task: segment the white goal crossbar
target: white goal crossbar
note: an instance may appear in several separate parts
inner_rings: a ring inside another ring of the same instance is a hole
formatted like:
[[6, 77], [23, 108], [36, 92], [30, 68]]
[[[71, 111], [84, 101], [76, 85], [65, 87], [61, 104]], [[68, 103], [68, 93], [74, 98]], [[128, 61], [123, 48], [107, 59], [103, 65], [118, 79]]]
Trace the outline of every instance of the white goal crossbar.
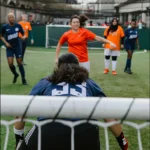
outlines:
[[24, 115], [23, 114], [27, 108], [28, 107], [29, 107], [27, 111], [27, 116], [40, 116], [53, 118], [56, 115], [60, 108], [61, 108], [61, 112], [59, 113], [58, 118], [79, 118], [83, 119], [88, 118], [91, 114], [92, 113], [91, 119], [97, 119], [110, 118], [123, 119], [125, 116], [125, 119], [146, 120], [148, 120], [150, 116], [149, 117], [150, 105], [150, 99], [148, 98], [111, 98], [105, 97], [107, 98], [91, 97], [61, 97], [41, 96], [37, 96], [5, 95], [1, 95], [1, 115], [3, 116], [7, 115], [8, 116]]
[[[65, 28], [66, 27], [71, 28], [71, 26], [69, 25], [53, 25], [49, 24], [51, 25], [46, 25], [46, 27], [58, 27]], [[85, 26], [85, 28], [94, 28], [105, 29], [109, 26], [87, 26], [89, 25]]]

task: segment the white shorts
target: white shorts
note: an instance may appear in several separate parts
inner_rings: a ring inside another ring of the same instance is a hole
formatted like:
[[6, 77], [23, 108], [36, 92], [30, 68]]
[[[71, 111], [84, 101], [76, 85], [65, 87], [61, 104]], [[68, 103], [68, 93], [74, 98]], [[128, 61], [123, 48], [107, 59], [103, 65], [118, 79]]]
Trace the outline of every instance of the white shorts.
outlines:
[[120, 56], [120, 50], [116, 50], [104, 49], [104, 55], [107, 56]]
[[90, 62], [89, 61], [87, 62], [81, 62], [78, 64], [82, 67], [86, 68], [88, 71], [89, 73], [90, 71]]

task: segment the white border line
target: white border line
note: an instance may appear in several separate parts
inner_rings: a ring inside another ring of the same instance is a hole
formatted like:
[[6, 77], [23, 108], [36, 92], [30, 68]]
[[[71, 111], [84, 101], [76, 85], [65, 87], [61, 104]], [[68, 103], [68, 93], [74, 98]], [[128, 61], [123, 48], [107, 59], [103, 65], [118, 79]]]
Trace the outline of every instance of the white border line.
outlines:
[[[49, 52], [50, 51], [46, 52], [48, 51], [41, 52], [43, 51], [35, 51], [27, 49], [26, 52], [29, 53], [39, 53], [43, 54], [46, 53], [44, 54], [51, 53], [55, 53], [55, 51]], [[90, 52], [87, 54], [92, 55], [90, 54], [95, 55], [95, 54], [98, 55], [96, 54], [103, 55], [105, 54], [101, 52], [100, 53], [96, 52], [97, 53], [92, 52], [94, 53]], [[139, 54], [146, 53], [148, 51], [144, 51], [140, 52], [142, 51], [138, 52], [139, 51], [133, 53], [135, 54]], [[128, 53], [120, 53], [120, 55], [126, 55]], [[0, 48], [4, 49], [6, 48], [2, 47]]]

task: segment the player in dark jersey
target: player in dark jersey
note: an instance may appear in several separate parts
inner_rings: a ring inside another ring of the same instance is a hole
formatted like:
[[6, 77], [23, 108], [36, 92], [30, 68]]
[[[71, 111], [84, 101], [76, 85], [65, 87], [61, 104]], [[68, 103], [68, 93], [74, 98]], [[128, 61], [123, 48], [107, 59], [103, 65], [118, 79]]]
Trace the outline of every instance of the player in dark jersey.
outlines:
[[[14, 55], [15, 55], [19, 68], [19, 70], [21, 74], [22, 79], [22, 83], [23, 85], [27, 85], [27, 82], [25, 78], [25, 72], [24, 68], [22, 64], [22, 53], [20, 40], [18, 34], [18, 33], [22, 33], [20, 34], [24, 35], [24, 32], [20, 24], [15, 23], [15, 17], [13, 13], [9, 13], [8, 15], [8, 19], [9, 23], [8, 24], [4, 24], [1, 29], [0, 34], [0, 38], [4, 43], [6, 46], [6, 53], [9, 66], [10, 69], [14, 76], [13, 81], [13, 83], [16, 83], [17, 79], [19, 76], [14, 65]], [[24, 39], [24, 36], [23, 37]]]
[[134, 20], [132, 20], [131, 24], [131, 28], [126, 29], [125, 32], [125, 48], [127, 52], [127, 58], [126, 65], [124, 71], [125, 72], [129, 74], [132, 74], [131, 67], [131, 62], [133, 53], [135, 49], [135, 43], [137, 43], [137, 48], [139, 49], [138, 34], [136, 27], [136, 21]]
[[[55, 69], [52, 75], [48, 77], [43, 79], [31, 90], [30, 95], [34, 95], [55, 96], [79, 96], [86, 97], [90, 96], [105, 97], [105, 95], [97, 84], [92, 80], [88, 78], [88, 72], [86, 69], [79, 66], [79, 62], [76, 56], [72, 53], [68, 53], [61, 56], [58, 61], [58, 68]], [[41, 134], [42, 145], [41, 150], [71, 150], [71, 129], [68, 127], [56, 122], [52, 122], [54, 123], [49, 123], [43, 126], [42, 127], [42, 136]], [[100, 150], [99, 133], [99, 128], [96, 126], [88, 123], [84, 123], [75, 127], [75, 150]], [[38, 130], [37, 126], [32, 126], [34, 127], [30, 130], [21, 144], [21, 147], [18, 143], [18, 150], [27, 150], [31, 149], [33, 150], [37, 150], [38, 142], [37, 138], [38, 136]], [[118, 136], [117, 139], [122, 148], [120, 149], [124, 150], [128, 143], [124, 146], [122, 140], [124, 139], [122, 131], [117, 131], [119, 126], [120, 125], [114, 125], [113, 129], [113, 133], [118, 132]], [[23, 129], [21, 130], [16, 129], [16, 125], [14, 129], [14, 133], [20, 135], [20, 140], [23, 136]], [[49, 118], [39, 117], [38, 119], [40, 122]], [[62, 119], [64, 120], [75, 121], [80, 120], [76, 118], [74, 119]], [[22, 137], [21, 135], [22, 131]], [[16, 134], [16, 140], [17, 136]], [[22, 124], [23, 126], [23, 121]], [[19, 140], [19, 135], [18, 138]]]

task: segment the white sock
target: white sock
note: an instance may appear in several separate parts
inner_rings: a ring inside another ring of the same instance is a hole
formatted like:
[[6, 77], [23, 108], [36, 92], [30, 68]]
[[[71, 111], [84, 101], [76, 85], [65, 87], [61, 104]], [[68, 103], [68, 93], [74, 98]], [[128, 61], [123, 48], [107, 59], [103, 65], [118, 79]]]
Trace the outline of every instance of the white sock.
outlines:
[[116, 71], [117, 61], [112, 61], [112, 71]]
[[110, 61], [110, 59], [105, 59], [104, 63], [105, 61], [105, 69], [109, 69]]
[[14, 132], [16, 135], [20, 135], [20, 137], [23, 133], [24, 135], [24, 128], [20, 130], [19, 130], [14, 127]]

